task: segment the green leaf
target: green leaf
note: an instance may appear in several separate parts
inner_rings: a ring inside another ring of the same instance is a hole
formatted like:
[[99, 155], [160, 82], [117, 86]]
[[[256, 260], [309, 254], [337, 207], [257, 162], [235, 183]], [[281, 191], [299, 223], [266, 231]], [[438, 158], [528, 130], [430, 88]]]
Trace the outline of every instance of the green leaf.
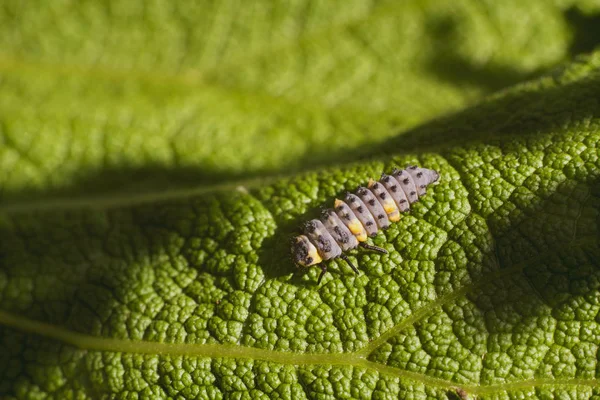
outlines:
[[[356, 2], [343, 7], [329, 3], [242, 7], [234, 1], [203, 5], [129, 2], [43, 3], [35, 7], [7, 2], [0, 11], [0, 114], [3, 202], [0, 206], [0, 398], [366, 398], [555, 398], [588, 399], [600, 396], [598, 349], [600, 345], [600, 51], [578, 59], [537, 79], [483, 98], [486, 93], [524, 79], [565, 59], [577, 30], [568, 24], [573, 13], [584, 19], [595, 12], [591, 3], [578, 8], [542, 1], [506, 4], [417, 2], [375, 4]], [[354, 251], [349, 254], [362, 271], [357, 277], [345, 263], [332, 261], [321, 286], [316, 286], [317, 268], [298, 274], [289, 259], [287, 244], [299, 225], [339, 195], [397, 165], [416, 163], [441, 171], [442, 181], [399, 222], [373, 240], [390, 255]], [[455, 115], [439, 115], [476, 102]]]
[[210, 2], [117, 0], [26, 4], [18, 0], [5, 0], [0, 11], [0, 174], [3, 198], [13, 203], [51, 195], [71, 196], [105, 193], [122, 195], [192, 188], [208, 184], [286, 174], [350, 161], [373, 154], [368, 147], [385, 142], [399, 133], [442, 114], [459, 109], [500, 88], [519, 82], [565, 60], [575, 51], [588, 51], [596, 41], [594, 12], [600, 10], [591, 2], [575, 7], [570, 0], [505, 1], [500, 4], [470, 0], [452, 1], [372, 1], [361, 0], [315, 3], [304, 0], [280, 2], [262, 1], [243, 8], [234, 0]]

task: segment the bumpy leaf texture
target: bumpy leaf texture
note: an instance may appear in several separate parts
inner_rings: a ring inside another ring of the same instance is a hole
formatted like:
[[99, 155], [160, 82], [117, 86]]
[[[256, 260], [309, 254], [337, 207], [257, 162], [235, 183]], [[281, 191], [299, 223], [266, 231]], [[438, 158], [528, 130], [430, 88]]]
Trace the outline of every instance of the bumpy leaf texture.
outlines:
[[[227, 1], [195, 5], [190, 2], [52, 2], [35, 5], [6, 1], [0, 11], [0, 178], [3, 200], [0, 206], [0, 399], [193, 398], [361, 398], [591, 399], [600, 397], [600, 158], [600, 53], [591, 53], [533, 80], [481, 99], [485, 94], [524, 79], [567, 58], [579, 33], [568, 21], [586, 19], [594, 9], [592, 2], [573, 9], [569, 2], [405, 2], [306, 2], [249, 4]], [[357, 251], [349, 253], [362, 272], [356, 277], [346, 264], [333, 261], [321, 286], [315, 285], [319, 270], [296, 274], [286, 246], [298, 225], [341, 194], [395, 166], [415, 163], [439, 170], [443, 178], [412, 211], [373, 241], [390, 252], [385, 256]]]

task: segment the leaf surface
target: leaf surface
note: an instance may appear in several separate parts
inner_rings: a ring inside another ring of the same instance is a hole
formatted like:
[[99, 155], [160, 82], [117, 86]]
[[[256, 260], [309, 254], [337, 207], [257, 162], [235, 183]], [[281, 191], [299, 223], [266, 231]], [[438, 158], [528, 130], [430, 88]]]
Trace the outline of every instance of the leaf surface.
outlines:
[[[91, 3], [74, 9], [70, 2], [23, 10], [16, 1], [3, 7], [3, 42], [2, 86], [3, 181], [6, 201], [0, 207], [0, 398], [455, 398], [463, 393], [485, 399], [536, 398], [590, 399], [600, 395], [598, 356], [600, 341], [600, 168], [599, 149], [600, 53], [592, 53], [535, 80], [489, 96], [458, 113], [424, 121], [479, 99], [484, 93], [521, 79], [480, 79], [493, 85], [460, 82], [457, 70], [447, 81], [423, 69], [433, 59], [415, 44], [390, 59], [377, 56], [417, 37], [436, 42], [436, 32], [480, 32], [465, 43], [464, 54], [475, 65], [492, 48], [494, 61], [528, 73], [562, 60], [568, 45], [568, 29], [558, 6], [536, 1], [541, 23], [520, 24], [509, 16], [526, 15], [517, 5], [480, 8], [473, 2], [460, 2], [448, 9], [436, 2], [356, 5], [338, 10], [300, 3], [297, 12], [251, 10], [253, 26], [231, 17], [237, 4], [219, 1], [207, 12], [123, 3]], [[390, 252], [385, 256], [357, 251], [349, 253], [362, 272], [356, 277], [347, 265], [333, 261], [321, 286], [315, 285], [319, 270], [297, 273], [289, 259], [288, 238], [336, 197], [397, 165], [415, 163], [441, 171], [442, 179], [412, 211], [373, 241]], [[535, 31], [555, 46], [531, 51], [525, 37]], [[508, 41], [493, 38], [514, 25], [525, 31]], [[136, 175], [151, 171], [164, 175], [136, 184]], [[265, 172], [309, 171], [271, 179]], [[40, 27], [55, 23], [52, 35], [41, 37]], [[166, 192], [159, 191], [173, 176], [183, 176]], [[212, 28], [198, 37], [192, 23]], [[444, 20], [470, 21], [466, 28]], [[67, 43], [58, 54], [53, 40]], [[259, 18], [272, 18], [269, 30]], [[130, 51], [149, 43], [144, 53]], [[118, 184], [133, 184], [136, 194]], [[71, 192], [73, 199], [55, 197]]]

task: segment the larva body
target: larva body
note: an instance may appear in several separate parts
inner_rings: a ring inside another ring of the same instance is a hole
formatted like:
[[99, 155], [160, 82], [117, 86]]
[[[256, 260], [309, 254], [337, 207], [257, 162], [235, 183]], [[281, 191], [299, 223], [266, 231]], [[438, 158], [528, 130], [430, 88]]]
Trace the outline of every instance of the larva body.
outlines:
[[348, 193], [344, 200], [335, 199], [334, 209], [324, 210], [320, 219], [309, 220], [304, 226], [303, 233], [292, 240], [292, 253], [295, 263], [302, 268], [321, 264], [322, 271], [319, 277], [319, 283], [328, 269], [323, 262], [338, 257], [344, 259], [357, 274], [356, 266], [352, 265], [344, 253], [359, 246], [384, 253], [386, 250], [365, 243], [369, 237], [375, 236], [380, 229], [387, 229], [391, 223], [400, 220], [400, 213], [410, 211], [410, 206], [426, 194], [427, 186], [439, 180], [439, 173], [435, 170], [411, 166], [403, 170], [395, 169], [390, 175], [382, 174], [379, 181], [370, 180], [367, 187], [358, 187], [356, 194]]

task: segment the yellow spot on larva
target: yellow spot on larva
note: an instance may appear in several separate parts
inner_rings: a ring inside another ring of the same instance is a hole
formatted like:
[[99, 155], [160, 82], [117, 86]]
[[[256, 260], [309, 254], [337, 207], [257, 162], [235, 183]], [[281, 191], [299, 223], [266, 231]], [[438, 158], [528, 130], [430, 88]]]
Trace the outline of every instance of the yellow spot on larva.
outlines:
[[396, 212], [388, 214], [388, 219], [393, 222], [396, 222], [400, 220], [400, 214], [397, 210]]
[[355, 218], [349, 223], [349, 225], [348, 226], [351, 232], [355, 235], [359, 234], [364, 231], [364, 228], [360, 222]]
[[313, 247], [309, 249], [309, 256], [313, 258], [313, 260], [310, 264], [306, 265], [309, 266], [317, 264], [322, 262], [323, 261], [316, 248], [313, 245]]
[[368, 182], [368, 188], [370, 188], [374, 186], [375, 182], [371, 177]]
[[387, 214], [391, 214], [398, 210], [398, 209], [395, 202], [389, 196], [387, 199], [383, 201], [383, 207]]
[[385, 210], [387, 214], [391, 214], [397, 211], [397, 206], [392, 202], [385, 202], [384, 205], [384, 210]]
[[363, 233], [355, 235], [355, 236], [359, 242], [363, 242], [367, 241], [368, 238], [366, 232], [363, 232]]
[[357, 239], [358, 240], [362, 242], [367, 240], [367, 235], [365, 230], [363, 226], [357, 218], [353, 218], [349, 224], [348, 223], [348, 227], [351, 232]]
[[397, 222], [400, 218], [400, 214], [398, 209], [395, 203], [391, 198], [387, 198], [383, 203], [383, 207], [385, 211], [388, 216], [388, 219], [393, 222]]

